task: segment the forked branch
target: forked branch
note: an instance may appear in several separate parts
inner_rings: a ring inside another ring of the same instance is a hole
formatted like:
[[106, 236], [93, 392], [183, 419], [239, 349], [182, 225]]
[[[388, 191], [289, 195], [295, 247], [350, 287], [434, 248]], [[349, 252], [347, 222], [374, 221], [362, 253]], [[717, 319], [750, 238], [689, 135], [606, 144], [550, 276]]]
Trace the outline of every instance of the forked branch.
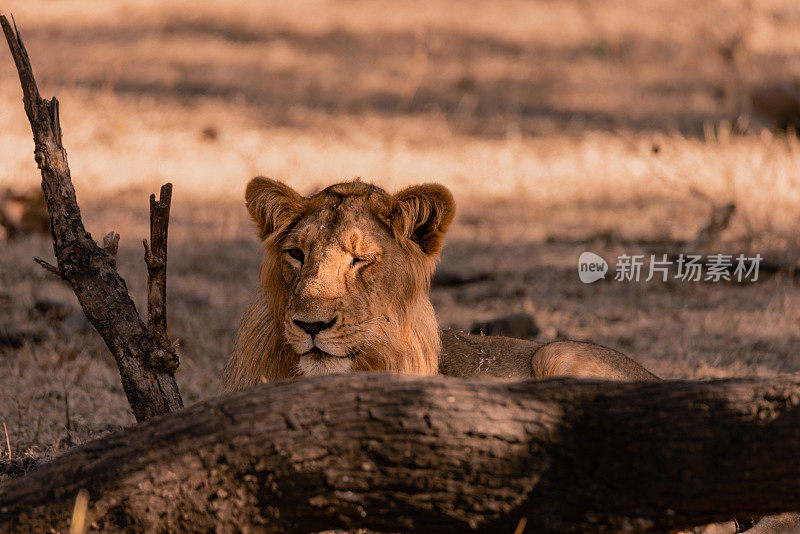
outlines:
[[106, 244], [107, 250], [98, 246], [84, 227], [71, 178], [61, 132], [58, 101], [42, 99], [35, 81], [29, 58], [16, 26], [12, 26], [5, 16], [0, 15], [0, 21], [18, 72], [23, 92], [24, 107], [31, 125], [35, 146], [35, 158], [42, 175], [42, 184], [49, 214], [57, 267], [38, 261], [48, 270], [57, 274], [70, 283], [86, 316], [101, 336], [116, 359], [124, 389], [136, 419], [140, 421], [181, 408], [182, 402], [172, 369], [151, 363], [164, 360], [171, 348], [152, 335], [142, 322], [123, 280], [116, 270], [113, 253], [116, 246], [116, 238], [111, 237]]

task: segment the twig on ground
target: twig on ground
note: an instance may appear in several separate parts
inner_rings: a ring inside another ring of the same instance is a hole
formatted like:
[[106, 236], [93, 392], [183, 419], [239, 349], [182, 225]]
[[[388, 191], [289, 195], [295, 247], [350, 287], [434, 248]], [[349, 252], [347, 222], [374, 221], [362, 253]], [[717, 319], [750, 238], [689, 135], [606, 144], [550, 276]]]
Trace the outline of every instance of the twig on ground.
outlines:
[[9, 436], [5, 422], [2, 422], [3, 427], [6, 441], [8, 457], [10, 461], [12, 457], [12, 450], [11, 448]]

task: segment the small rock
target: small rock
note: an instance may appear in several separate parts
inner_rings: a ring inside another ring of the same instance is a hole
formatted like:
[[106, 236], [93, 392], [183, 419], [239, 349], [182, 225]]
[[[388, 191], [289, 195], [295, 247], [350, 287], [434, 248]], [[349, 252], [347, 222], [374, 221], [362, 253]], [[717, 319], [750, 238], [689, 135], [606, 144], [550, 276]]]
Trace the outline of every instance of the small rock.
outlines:
[[530, 314], [524, 313], [516, 313], [499, 317], [483, 322], [477, 322], [472, 325], [469, 332], [473, 334], [500, 335], [523, 339], [531, 338], [535, 337], [539, 334], [540, 330], [534, 319]]
[[770, 342], [763, 340], [756, 340], [751, 344], [752, 350], [757, 351], [767, 352], [772, 349], [772, 345]]

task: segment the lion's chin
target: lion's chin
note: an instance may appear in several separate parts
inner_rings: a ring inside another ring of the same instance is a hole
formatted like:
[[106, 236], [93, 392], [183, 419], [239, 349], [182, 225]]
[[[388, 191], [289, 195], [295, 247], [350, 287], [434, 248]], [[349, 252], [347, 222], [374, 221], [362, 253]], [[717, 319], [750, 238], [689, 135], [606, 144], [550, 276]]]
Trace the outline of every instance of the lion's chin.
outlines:
[[347, 373], [353, 370], [353, 359], [346, 357], [339, 357], [328, 354], [318, 350], [314, 350], [299, 357], [298, 365], [298, 369], [303, 376], [315, 376]]

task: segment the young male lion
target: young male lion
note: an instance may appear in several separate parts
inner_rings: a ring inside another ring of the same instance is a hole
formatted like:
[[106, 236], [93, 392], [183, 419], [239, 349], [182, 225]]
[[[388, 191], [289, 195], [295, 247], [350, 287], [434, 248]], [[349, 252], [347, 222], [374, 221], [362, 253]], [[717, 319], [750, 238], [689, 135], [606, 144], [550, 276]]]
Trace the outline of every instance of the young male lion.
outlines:
[[[258, 177], [250, 182], [246, 191], [247, 206], [265, 246], [259, 289], [242, 319], [233, 352], [224, 372], [223, 387], [227, 392], [244, 388], [265, 380], [363, 370], [376, 370], [431, 375], [439, 373], [456, 376], [489, 376], [511, 378], [565, 376], [629, 380], [657, 380], [656, 376], [619, 352], [591, 343], [567, 341], [543, 344], [495, 336], [473, 336], [457, 332], [440, 331], [427, 292], [444, 235], [454, 217], [454, 199], [448, 190], [437, 183], [413, 186], [391, 196], [378, 187], [358, 181], [338, 183], [306, 198], [282, 183]], [[800, 513], [765, 518], [751, 531], [763, 534], [800, 531]]]
[[234, 350], [224, 372], [223, 387], [226, 392], [244, 388], [265, 380], [363, 370], [376, 370], [427, 375], [490, 376], [509, 378], [560, 376], [595, 377], [622, 380], [652, 380], [656, 377], [625, 355], [595, 344], [575, 342], [540, 343], [439, 330], [429, 296], [430, 282], [445, 233], [454, 217], [455, 203], [449, 191], [438, 183], [413, 186], [391, 195], [379, 187], [359, 181], [338, 183], [306, 198], [287, 186], [271, 179], [256, 178], [247, 185], [246, 202], [264, 243], [264, 256], [259, 275], [260, 285], [240, 324]]

